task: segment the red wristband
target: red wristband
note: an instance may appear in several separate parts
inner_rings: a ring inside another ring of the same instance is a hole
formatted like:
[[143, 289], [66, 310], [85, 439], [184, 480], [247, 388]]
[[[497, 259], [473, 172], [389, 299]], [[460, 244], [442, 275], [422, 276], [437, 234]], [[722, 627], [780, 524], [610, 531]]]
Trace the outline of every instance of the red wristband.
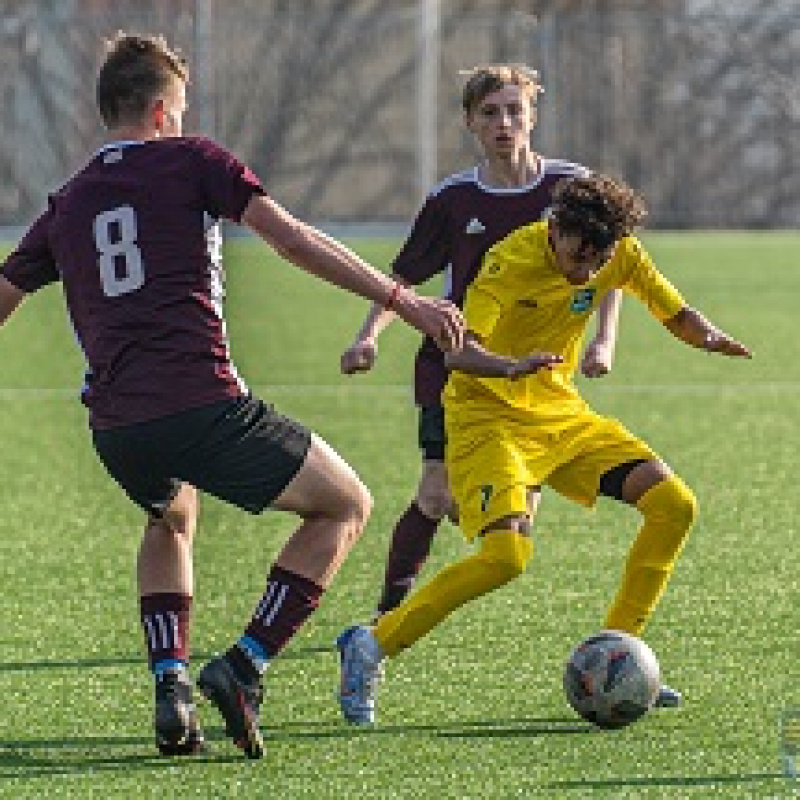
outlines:
[[397, 281], [395, 281], [394, 286], [387, 300], [384, 304], [384, 310], [392, 310], [399, 294], [401, 289], [401, 284]]

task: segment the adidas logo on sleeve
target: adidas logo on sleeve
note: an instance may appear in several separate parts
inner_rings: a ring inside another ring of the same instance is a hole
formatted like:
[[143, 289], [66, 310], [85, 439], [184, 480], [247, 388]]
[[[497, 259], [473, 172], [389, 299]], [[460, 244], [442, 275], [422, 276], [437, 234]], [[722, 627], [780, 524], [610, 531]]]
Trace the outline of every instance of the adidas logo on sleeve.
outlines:
[[479, 234], [485, 232], [486, 228], [476, 217], [472, 217], [465, 229], [465, 233], [470, 234]]

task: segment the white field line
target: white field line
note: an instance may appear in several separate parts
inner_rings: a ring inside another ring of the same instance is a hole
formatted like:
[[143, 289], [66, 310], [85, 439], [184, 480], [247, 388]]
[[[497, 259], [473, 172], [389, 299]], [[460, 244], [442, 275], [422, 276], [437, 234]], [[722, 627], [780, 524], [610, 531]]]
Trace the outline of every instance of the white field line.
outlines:
[[[591, 393], [672, 394], [706, 394], [729, 393], [753, 394], [792, 393], [800, 392], [800, 382], [782, 382], [760, 383], [682, 383], [626, 384], [606, 385], [592, 384], [589, 389]], [[407, 384], [316, 384], [312, 383], [270, 384], [249, 384], [250, 388], [256, 393], [265, 397], [278, 394], [288, 394], [306, 391], [331, 395], [360, 394], [391, 394], [412, 395], [412, 387]], [[57, 387], [38, 387], [0, 386], [0, 397], [8, 398], [38, 396], [79, 396], [79, 388]]]
[[[652, 384], [627, 384], [605, 385], [595, 383], [589, 384], [591, 392], [612, 393], [645, 393], [654, 394], [669, 393], [674, 394], [731, 392], [747, 394], [782, 393], [791, 393], [800, 392], [800, 382], [774, 382], [762, 383], [722, 384], [718, 383]], [[412, 386], [405, 384], [361, 385], [355, 384], [294, 384], [252, 385], [251, 389], [258, 393], [288, 393], [311, 389], [329, 394], [362, 393], [412, 393]]]

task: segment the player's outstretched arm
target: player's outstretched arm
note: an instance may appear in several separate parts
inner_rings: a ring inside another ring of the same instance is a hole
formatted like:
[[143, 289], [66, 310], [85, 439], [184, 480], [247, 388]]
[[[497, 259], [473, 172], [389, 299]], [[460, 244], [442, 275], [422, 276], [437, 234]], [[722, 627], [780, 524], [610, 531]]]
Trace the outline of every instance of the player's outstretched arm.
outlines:
[[4, 277], [0, 274], [0, 325], [1, 327], [13, 313], [21, 303], [25, 296], [23, 292], [11, 283]]
[[728, 335], [715, 326], [697, 310], [689, 306], [685, 306], [673, 317], [663, 322], [665, 327], [677, 338], [694, 347], [708, 351], [730, 356], [751, 358], [752, 354], [745, 346]]
[[346, 290], [364, 297], [394, 312], [408, 324], [433, 338], [443, 351], [459, 350], [463, 345], [464, 323], [460, 310], [448, 301], [419, 295], [369, 265], [343, 244], [297, 219], [266, 195], [253, 195], [242, 216], [242, 222], [255, 231], [282, 256], [300, 268]]
[[619, 313], [622, 300], [622, 291], [618, 289], [612, 289], [606, 294], [597, 310], [597, 329], [595, 337], [588, 343], [583, 355], [580, 366], [582, 374], [587, 377], [600, 377], [609, 373], [613, 364], [617, 337]]
[[[395, 313], [381, 304], [373, 303], [354, 341], [343, 353], [340, 360], [340, 366], [342, 374], [351, 374], [368, 371], [373, 367], [377, 357], [378, 349], [378, 337], [395, 318]], [[395, 275], [395, 280], [399, 280]]]
[[561, 356], [548, 353], [534, 353], [520, 359], [508, 356], [503, 356], [486, 350], [476, 335], [468, 330], [462, 351], [445, 354], [445, 362], [448, 369], [485, 377], [499, 377], [512, 379], [533, 373], [543, 368], [549, 369], [552, 365], [563, 361]]

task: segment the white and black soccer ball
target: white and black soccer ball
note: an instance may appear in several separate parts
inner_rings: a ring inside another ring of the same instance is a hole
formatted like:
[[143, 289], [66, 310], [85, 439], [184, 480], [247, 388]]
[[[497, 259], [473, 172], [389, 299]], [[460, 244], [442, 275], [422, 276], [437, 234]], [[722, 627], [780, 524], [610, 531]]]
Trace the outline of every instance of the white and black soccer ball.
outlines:
[[655, 703], [660, 689], [660, 669], [656, 656], [647, 644], [636, 637], [620, 631], [605, 630], [587, 638], [574, 649], [565, 666], [563, 680], [565, 694], [570, 705], [584, 719], [604, 729], [622, 728], [641, 718]]

